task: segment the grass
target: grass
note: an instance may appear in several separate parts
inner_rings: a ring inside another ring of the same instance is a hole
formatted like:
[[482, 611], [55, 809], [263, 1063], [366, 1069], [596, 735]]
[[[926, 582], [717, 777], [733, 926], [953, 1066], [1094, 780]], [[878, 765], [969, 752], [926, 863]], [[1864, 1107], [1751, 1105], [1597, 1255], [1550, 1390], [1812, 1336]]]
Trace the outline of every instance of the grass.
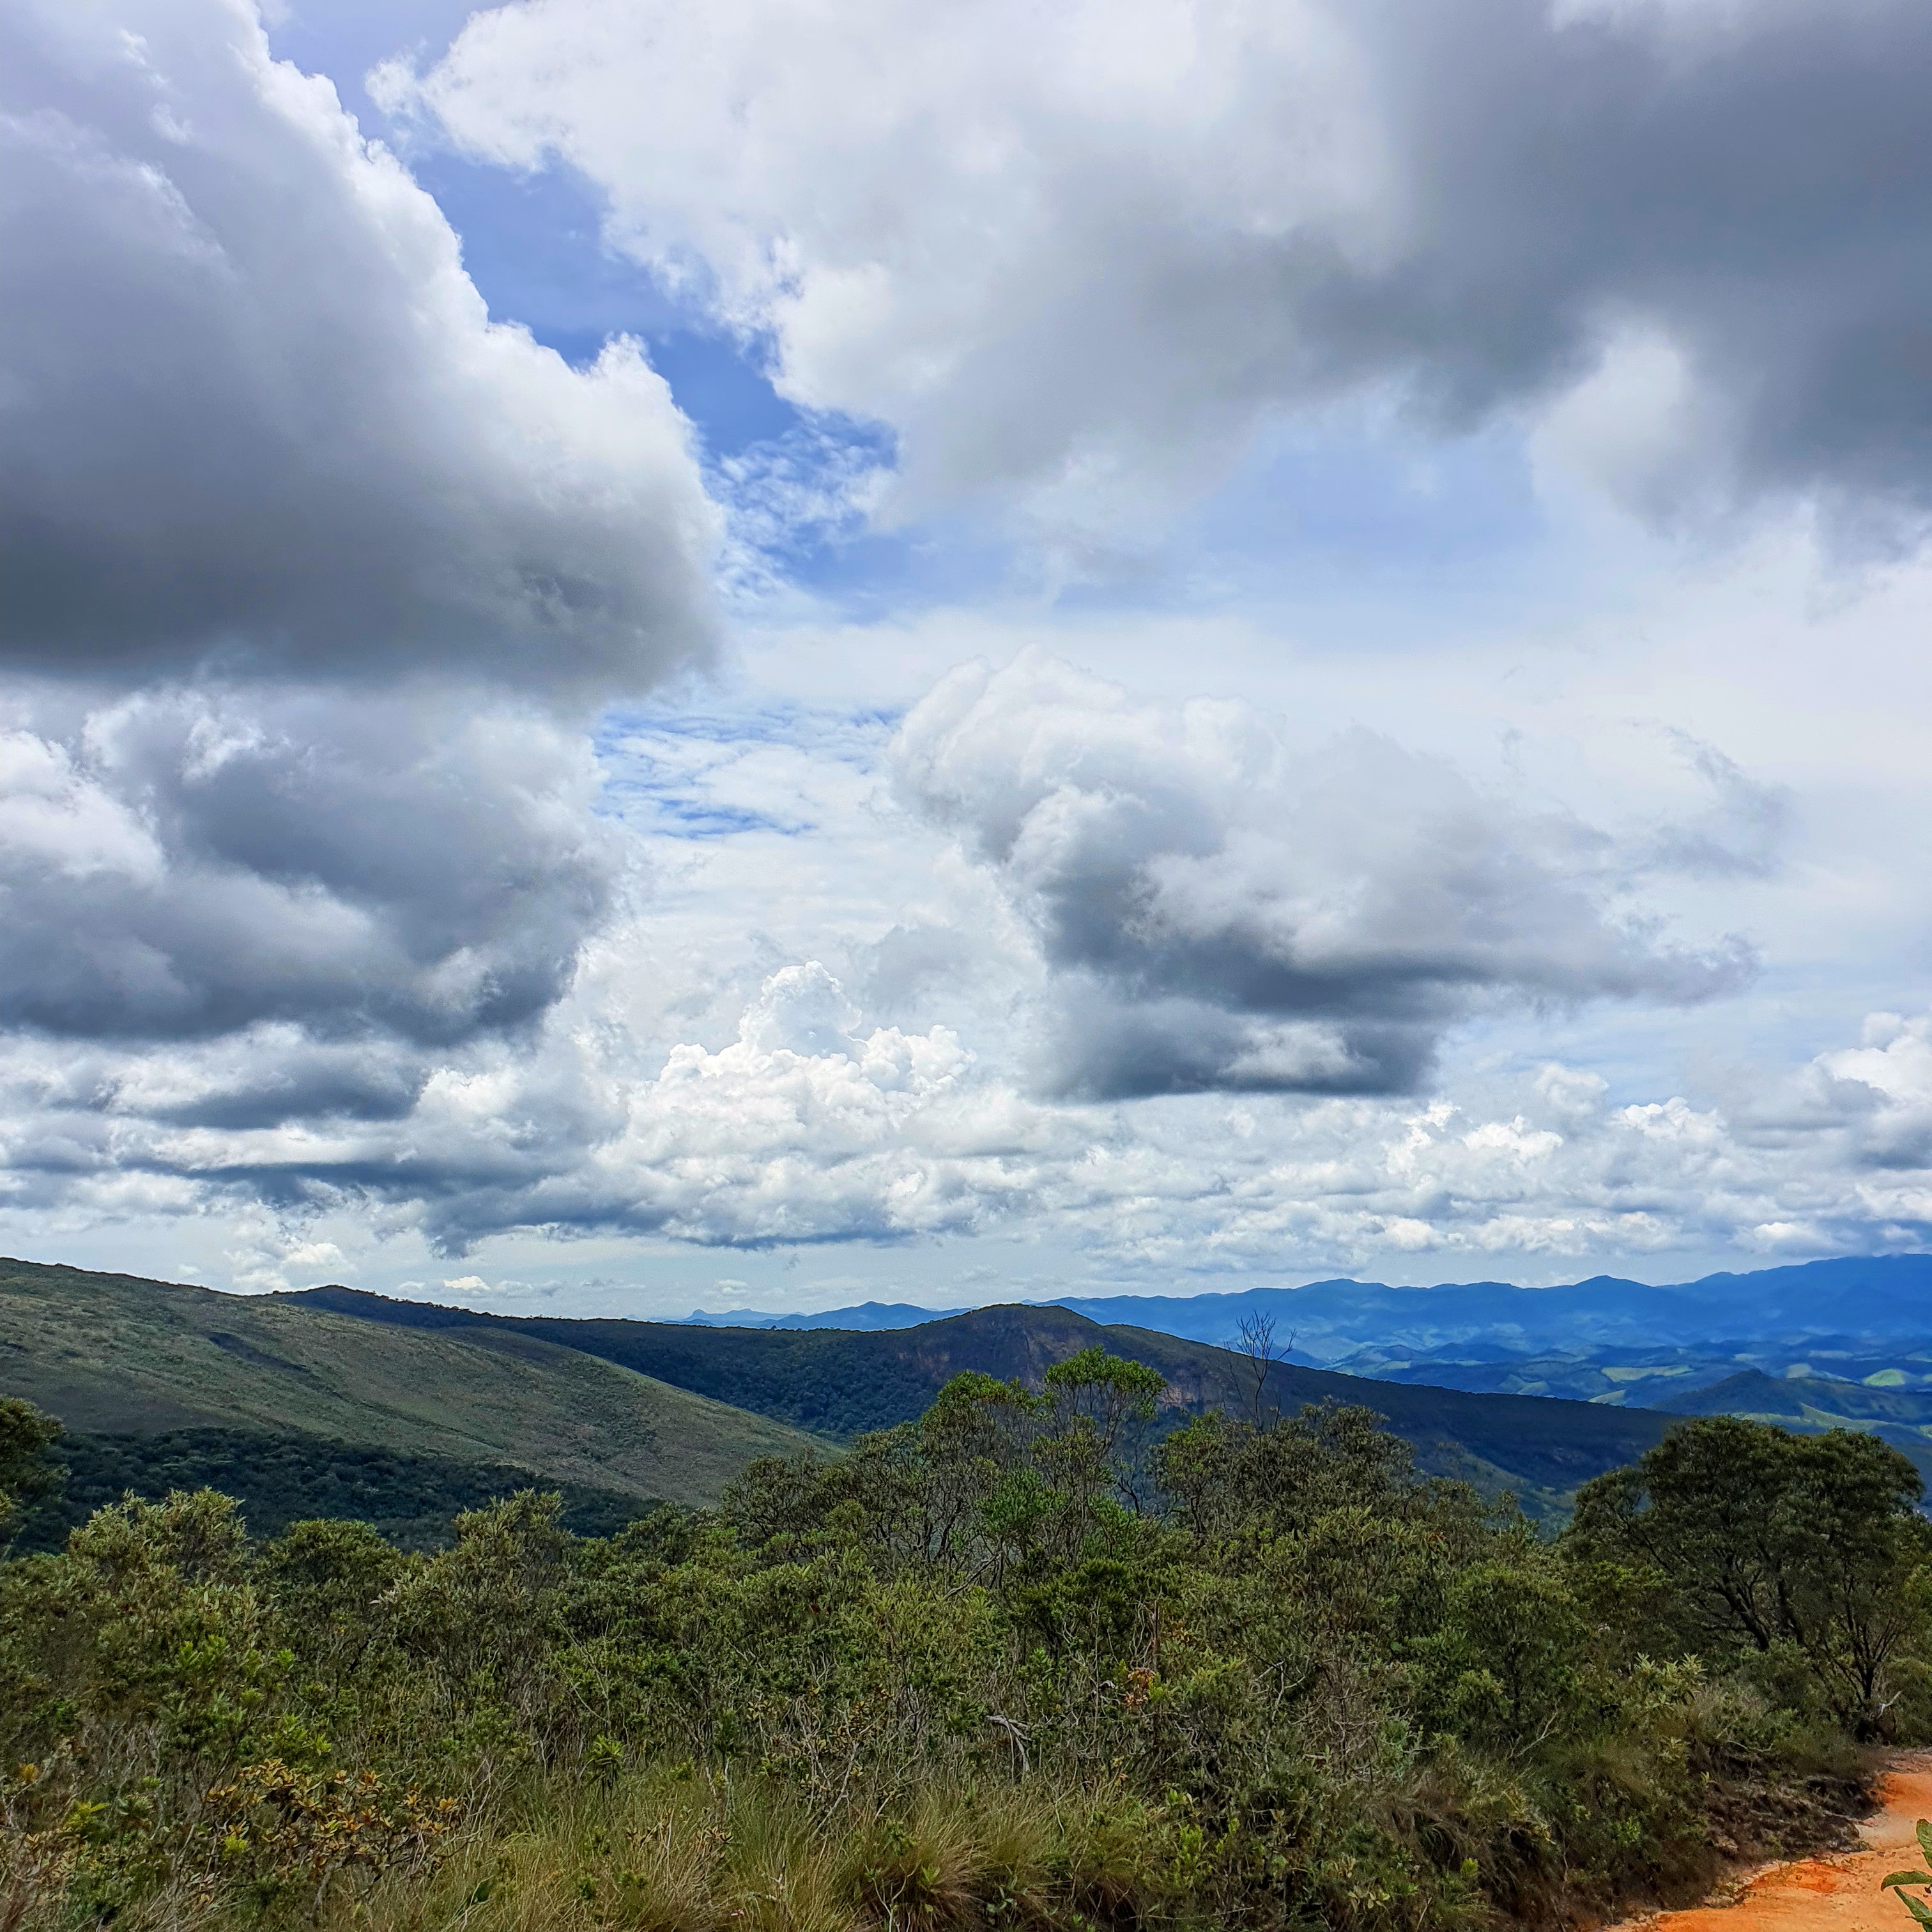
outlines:
[[548, 1480], [686, 1503], [709, 1502], [754, 1456], [796, 1454], [812, 1440], [796, 1430], [569, 1348], [518, 1333], [386, 1328], [290, 1303], [61, 1268], [0, 1260], [0, 1394], [27, 1397], [76, 1431], [129, 1435], [207, 1426], [277, 1430], [408, 1454], [514, 1465]]
[[897, 1808], [856, 1798], [832, 1820], [812, 1810], [782, 1784], [693, 1776], [676, 1767], [649, 1767], [598, 1787], [533, 1780], [510, 1827], [460, 1839], [430, 1878], [398, 1874], [343, 1913], [344, 1922], [398, 1932], [955, 1932], [955, 1928], [1117, 1923], [1154, 1901], [1166, 1883], [1138, 1808], [1031, 1789], [924, 1787]]

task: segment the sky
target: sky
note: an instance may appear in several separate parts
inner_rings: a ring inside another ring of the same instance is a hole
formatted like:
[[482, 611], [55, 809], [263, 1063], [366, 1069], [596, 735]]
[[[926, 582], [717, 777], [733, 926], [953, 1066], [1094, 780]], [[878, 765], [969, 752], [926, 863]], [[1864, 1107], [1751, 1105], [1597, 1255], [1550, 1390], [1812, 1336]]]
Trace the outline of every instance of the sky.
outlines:
[[1216, 1290], [1314, 1280], [1649, 1280], [1932, 1245], [1932, 18], [1918, 0], [523, 0], [479, 12], [438, 0], [14, 0], [0, 35], [0, 1250], [250, 1292], [332, 1282], [484, 1307], [644, 1315]]

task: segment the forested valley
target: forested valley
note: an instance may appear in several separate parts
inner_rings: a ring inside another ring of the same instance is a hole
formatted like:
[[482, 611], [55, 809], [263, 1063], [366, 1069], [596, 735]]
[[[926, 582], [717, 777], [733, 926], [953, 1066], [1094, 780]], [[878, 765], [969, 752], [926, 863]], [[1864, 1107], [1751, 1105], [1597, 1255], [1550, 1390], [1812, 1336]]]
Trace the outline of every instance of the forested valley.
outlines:
[[[1360, 1408], [1196, 1414], [1174, 1426], [1154, 1369], [1094, 1348], [1054, 1364], [1038, 1390], [965, 1373], [916, 1421], [860, 1438], [846, 1454], [758, 1460], [710, 1508], [659, 1508], [604, 1537], [570, 1534], [560, 1496], [526, 1490], [460, 1514], [447, 1547], [404, 1551], [360, 1522], [313, 1520], [251, 1538], [232, 1500], [208, 1488], [101, 1506], [55, 1549], [0, 1561], [0, 1768], [5, 1810], [0, 1931], [306, 1928], [526, 1932], [1170, 1927], [1427, 1928], [1590, 1925], [1620, 1906], [1695, 1897], [1728, 1863], [1839, 1844], [1869, 1798], [1873, 1747], [1932, 1731], [1932, 1544], [1912, 1465], [1869, 1434], [1795, 1435], [1732, 1418], [1686, 1421], [1635, 1464], [1586, 1484], [1560, 1536], [1468, 1486], [1418, 1472], [1411, 1448]], [[0, 1485], [23, 1523], [61, 1478], [58, 1426], [15, 1401], [0, 1404]]]

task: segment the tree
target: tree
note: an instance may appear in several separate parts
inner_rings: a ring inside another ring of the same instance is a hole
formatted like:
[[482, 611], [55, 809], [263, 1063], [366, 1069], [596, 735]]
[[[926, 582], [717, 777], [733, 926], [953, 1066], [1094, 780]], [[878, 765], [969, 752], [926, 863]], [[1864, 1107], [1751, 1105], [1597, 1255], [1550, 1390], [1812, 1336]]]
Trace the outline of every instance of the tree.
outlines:
[[1076, 1548], [1092, 1522], [1096, 1502], [1105, 1497], [1123, 1502], [1138, 1514], [1148, 1500], [1139, 1427], [1153, 1421], [1166, 1380], [1147, 1364], [1110, 1354], [1096, 1345], [1052, 1366], [1042, 1377], [1046, 1398], [1052, 1404], [1051, 1431], [1035, 1445], [1035, 1457], [1046, 1478], [1066, 1499], [1069, 1547]]
[[0, 1544], [7, 1540], [25, 1508], [60, 1484], [64, 1472], [47, 1454], [64, 1433], [59, 1422], [22, 1399], [0, 1397]]
[[1172, 1432], [1161, 1444], [1156, 1457], [1161, 1485], [1196, 1535], [1206, 1540], [1229, 1534], [1266, 1538], [1297, 1532], [1324, 1514], [1338, 1510], [1363, 1509], [1393, 1519], [1426, 1512], [1448, 1492], [1419, 1477], [1409, 1444], [1379, 1427], [1379, 1418], [1366, 1407], [1305, 1405], [1297, 1414], [1260, 1428], [1211, 1411]]
[[1293, 1346], [1292, 1339], [1288, 1348], [1277, 1351], [1274, 1342], [1275, 1323], [1274, 1315], [1257, 1310], [1244, 1315], [1240, 1322], [1238, 1348], [1248, 1362], [1252, 1385], [1250, 1402], [1251, 1418], [1257, 1429], [1264, 1426], [1269, 1418], [1264, 1411], [1268, 1382], [1275, 1361], [1286, 1360]]
[[1807, 1437], [1732, 1417], [1701, 1419], [1674, 1430], [1636, 1466], [1598, 1478], [1580, 1491], [1569, 1545], [1578, 1554], [1646, 1565], [1664, 1578], [1680, 1642], [1713, 1657], [1796, 1654], [1833, 1708], [1861, 1736], [1881, 1736], [1898, 1692], [1899, 1669], [1927, 1622], [1924, 1571], [1932, 1550], [1932, 1531], [1916, 1513], [1923, 1484], [1908, 1459], [1874, 1436], [1845, 1430]]

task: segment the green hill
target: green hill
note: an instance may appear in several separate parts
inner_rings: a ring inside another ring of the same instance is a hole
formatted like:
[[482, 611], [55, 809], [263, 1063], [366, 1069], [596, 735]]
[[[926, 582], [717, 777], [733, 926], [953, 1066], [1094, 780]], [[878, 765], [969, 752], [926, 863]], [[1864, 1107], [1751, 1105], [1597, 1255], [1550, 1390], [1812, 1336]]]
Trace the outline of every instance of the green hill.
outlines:
[[[1006, 1306], [889, 1331], [737, 1330], [623, 1320], [488, 1315], [334, 1288], [257, 1298], [26, 1262], [0, 1262], [0, 1393], [28, 1396], [80, 1435], [142, 1438], [206, 1430], [302, 1437], [316, 1466], [350, 1449], [488, 1466], [472, 1480], [419, 1468], [426, 1494], [454, 1496], [512, 1468], [578, 1489], [689, 1503], [710, 1500], [754, 1456], [787, 1453], [916, 1418], [952, 1376], [969, 1370], [1036, 1385], [1050, 1364], [1096, 1343], [1156, 1367], [1168, 1381], [1170, 1414], [1249, 1406], [1253, 1391], [1247, 1363], [1212, 1346], [1130, 1327], [1102, 1327], [1064, 1307]], [[1550, 1516], [1582, 1480], [1640, 1456], [1669, 1424], [1662, 1414], [1592, 1404], [1394, 1384], [1277, 1364], [1270, 1370], [1264, 1406], [1289, 1412], [1308, 1402], [1366, 1404], [1415, 1446], [1425, 1468], [1518, 1494], [1535, 1514]], [[394, 1471], [371, 1490], [397, 1521], [413, 1517]], [[280, 1511], [296, 1494], [280, 1478], [254, 1503], [258, 1513]], [[237, 1487], [245, 1457], [230, 1455], [224, 1486]]]
[[[1130, 1327], [1103, 1327], [1060, 1306], [1000, 1306], [892, 1330], [735, 1329], [622, 1320], [503, 1316], [390, 1299], [344, 1288], [323, 1288], [277, 1299], [300, 1307], [445, 1336], [497, 1335], [568, 1347], [802, 1429], [840, 1437], [892, 1425], [920, 1414], [950, 1376], [968, 1370], [1035, 1384], [1046, 1366], [1095, 1343], [1154, 1366], [1168, 1379], [1169, 1401], [1177, 1410], [1246, 1406], [1248, 1364], [1210, 1345]], [[1584, 1480], [1636, 1459], [1661, 1437], [1668, 1419], [1646, 1412], [1537, 1397], [1488, 1395], [1383, 1382], [1277, 1364], [1270, 1372], [1265, 1402], [1288, 1412], [1307, 1402], [1365, 1403], [1415, 1445], [1424, 1467], [1494, 1490], [1513, 1489], [1540, 1514], [1549, 1514]]]
[[1857, 1429], [1877, 1435], [1909, 1456], [1932, 1488], [1932, 1391], [1868, 1386], [1821, 1376], [1774, 1377], [1751, 1369], [1658, 1405], [1672, 1414], [1689, 1416], [1732, 1415], [1773, 1424], [1802, 1434], [1838, 1428]]
[[416, 1456], [523, 1468], [550, 1481], [683, 1503], [708, 1501], [754, 1456], [798, 1452], [812, 1439], [782, 1423], [653, 1378], [616, 1360], [507, 1328], [383, 1328], [288, 1298], [243, 1298], [122, 1276], [0, 1259], [0, 1393], [29, 1399], [79, 1434], [146, 1436], [194, 1428], [266, 1431]]

